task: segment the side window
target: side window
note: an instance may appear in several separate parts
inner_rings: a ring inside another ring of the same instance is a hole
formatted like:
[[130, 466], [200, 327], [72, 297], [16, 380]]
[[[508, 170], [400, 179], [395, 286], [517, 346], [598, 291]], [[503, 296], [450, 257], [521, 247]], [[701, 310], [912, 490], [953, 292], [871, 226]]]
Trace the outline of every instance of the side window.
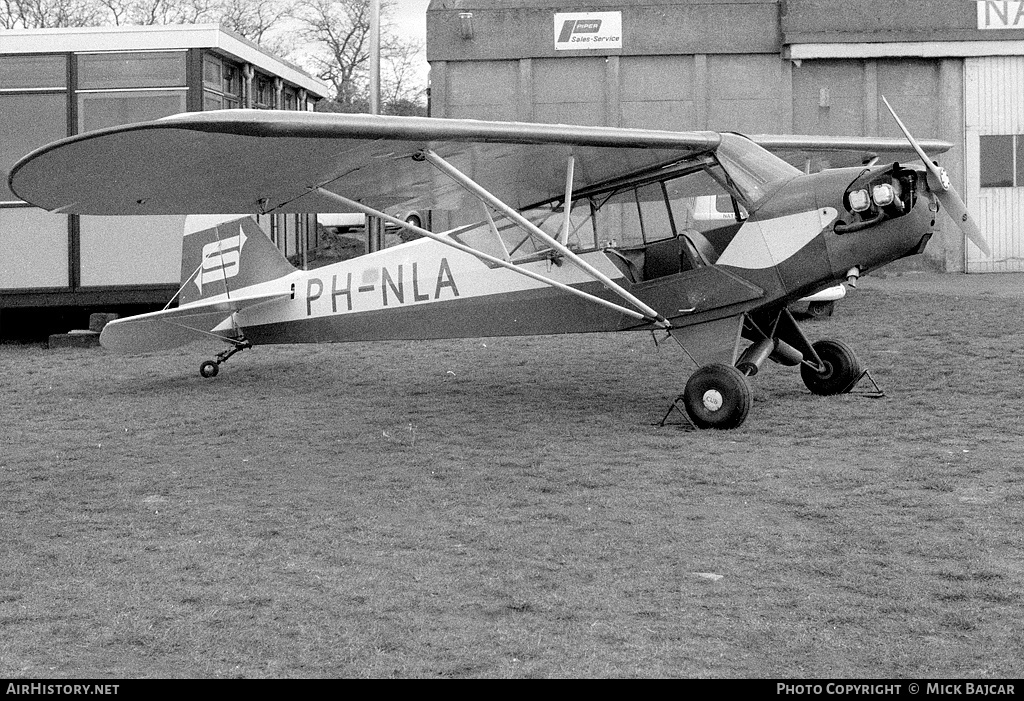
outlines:
[[665, 193], [661, 182], [643, 186], [637, 189], [637, 197], [640, 208], [644, 240], [648, 243], [673, 237], [674, 233], [666, 202]]
[[693, 229], [700, 231], [719, 227], [726, 223], [737, 223], [737, 210], [743, 219], [747, 213], [734, 200], [728, 191], [705, 171], [699, 171], [689, 175], [667, 181], [665, 185], [677, 230]]
[[628, 248], [642, 246], [644, 242], [642, 234], [639, 210], [635, 189], [631, 187], [614, 193], [602, 202], [597, 202], [597, 229], [602, 245], [614, 247]]
[[677, 232], [686, 237], [706, 263], [713, 263], [724, 250], [739, 229], [747, 215], [746, 211], [722, 185], [706, 171], [702, 170], [665, 182], [665, 187]]
[[[518, 261], [542, 254], [549, 250], [550, 246], [538, 237], [529, 235], [526, 231], [504, 217], [495, 217], [495, 225], [512, 261]], [[573, 203], [570, 215], [570, 229], [565, 244], [572, 250], [592, 250], [597, 247], [592, 213], [589, 199], [581, 199]], [[552, 238], [560, 241], [565, 223], [564, 209], [561, 205], [551, 204], [523, 211], [522, 215]]]
[[[570, 230], [565, 243], [571, 250], [579, 251], [593, 250], [598, 247], [591, 204], [589, 199], [583, 199], [573, 203], [570, 215]], [[557, 217], [564, 221], [564, 212], [560, 212]]]
[[1020, 162], [1021, 148], [1024, 136], [1020, 135], [982, 135], [980, 139], [980, 187], [1005, 187], [1024, 186], [1024, 178], [1022, 178], [1022, 166]]

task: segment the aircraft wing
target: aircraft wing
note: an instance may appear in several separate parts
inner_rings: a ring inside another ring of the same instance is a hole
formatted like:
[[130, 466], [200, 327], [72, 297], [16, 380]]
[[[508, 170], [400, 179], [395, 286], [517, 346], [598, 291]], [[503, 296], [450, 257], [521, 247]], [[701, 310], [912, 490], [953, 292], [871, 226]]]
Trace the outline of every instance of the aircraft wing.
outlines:
[[289, 291], [220, 299], [216, 301], [207, 301], [111, 321], [103, 328], [100, 338], [101, 345], [110, 350], [133, 354], [165, 350], [206, 338], [211, 338], [224, 340], [233, 337], [232, 329], [224, 324], [232, 314], [245, 308], [292, 296]]
[[85, 214], [197, 214], [235, 212], [338, 212], [338, 203], [311, 190], [318, 186], [380, 210], [400, 206], [405, 209], [458, 209], [470, 200], [462, 188], [413, 155], [428, 147], [512, 207], [522, 207], [553, 198], [564, 191], [567, 156], [575, 156], [575, 187], [585, 187], [713, 150], [721, 139], [715, 132], [687, 132], [425, 118], [259, 110], [228, 110], [182, 114], [147, 123], [109, 128], [71, 137], [34, 151], [13, 166], [9, 180], [13, 191], [23, 200], [51, 211]]
[[[84, 214], [218, 214], [228, 212], [339, 212], [338, 201], [317, 194], [317, 186], [382, 211], [389, 208], [455, 210], [474, 202], [458, 185], [415, 156], [428, 147], [508, 205], [519, 208], [555, 198], [564, 191], [567, 156], [575, 157], [574, 187], [580, 189], [715, 150], [721, 140], [717, 132], [682, 132], [528, 123], [261, 110], [224, 110], [181, 114], [150, 122], [92, 131], [47, 145], [22, 158], [10, 171], [10, 188], [22, 199], [50, 211]], [[809, 153], [843, 153], [856, 165], [866, 153], [913, 153], [907, 141], [898, 139], [763, 135], [752, 139], [800, 167]], [[938, 153], [951, 145], [927, 140], [924, 149]]]
[[[858, 166], [876, 156], [883, 162], [920, 160], [910, 141], [902, 138], [816, 136], [798, 135], [755, 135], [750, 137], [755, 142], [802, 170], [808, 161], [829, 167]], [[920, 144], [929, 155], [947, 152], [954, 144], [938, 140], [920, 140]]]

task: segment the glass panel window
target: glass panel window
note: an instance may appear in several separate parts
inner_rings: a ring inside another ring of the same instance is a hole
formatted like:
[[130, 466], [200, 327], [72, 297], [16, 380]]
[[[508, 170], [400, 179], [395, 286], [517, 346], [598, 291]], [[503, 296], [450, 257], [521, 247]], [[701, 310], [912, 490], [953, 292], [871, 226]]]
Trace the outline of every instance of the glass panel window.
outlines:
[[185, 52], [181, 51], [172, 52], [138, 52], [87, 54], [77, 55], [79, 89], [93, 89], [167, 87], [182, 87], [186, 86], [185, 67]]
[[79, 132], [90, 131], [95, 129], [152, 120], [186, 111], [186, 94], [184, 90], [179, 91], [151, 91], [88, 93], [78, 93], [78, 123]]
[[293, 90], [286, 88], [283, 93], [283, 109], [288, 110], [297, 110], [297, 95]]
[[0, 208], [0, 289], [62, 288], [69, 286], [68, 251], [68, 216], [30, 207]]
[[226, 95], [241, 96], [241, 71], [236, 67], [227, 63], [223, 63], [223, 85], [222, 90]]
[[738, 190], [738, 194], [752, 205], [778, 190], [788, 181], [800, 175], [800, 171], [771, 154], [748, 139], [734, 134], [723, 133], [721, 144], [716, 152], [716, 156]]
[[980, 136], [980, 187], [1012, 187], [1014, 183], [1014, 148], [1012, 135]]
[[17, 199], [8, 188], [8, 177], [10, 169], [20, 158], [36, 148], [67, 136], [67, 99], [65, 94], [38, 94], [0, 94], [0, 124], [5, 125], [0, 131], [0, 201], [16, 201]]
[[673, 237], [674, 234], [663, 189], [661, 183], [655, 183], [638, 188], [637, 193], [642, 219], [644, 239], [647, 243]]
[[180, 279], [181, 251], [181, 237], [185, 222], [185, 216], [80, 216], [80, 274], [82, 287], [117, 285], [175, 283]]
[[218, 110], [224, 107], [223, 99], [221, 95], [212, 92], [208, 91], [204, 91], [204, 110]]
[[268, 78], [264, 76], [258, 76], [254, 82], [256, 87], [254, 91], [256, 106], [264, 108], [270, 108], [273, 104], [273, 82]]
[[736, 234], [747, 212], [721, 184], [718, 180], [704, 169], [681, 177], [666, 181], [664, 185], [669, 201], [676, 231], [685, 238], [693, 248], [697, 257], [707, 263], [713, 263]]
[[67, 63], [64, 55], [31, 55], [27, 56], [0, 56], [0, 88], [9, 89], [57, 88], [65, 88], [67, 84]]
[[[702, 170], [673, 180], [666, 181], [665, 186], [677, 232], [692, 229], [700, 231], [727, 223], [737, 223], [736, 208], [733, 199], [721, 184], [706, 171]], [[741, 208], [741, 216], [745, 213]]]
[[223, 81], [221, 61], [215, 57], [207, 55], [203, 59], [203, 81], [205, 86], [220, 91], [222, 88]]
[[643, 245], [643, 240], [635, 189], [631, 187], [615, 193], [602, 203], [597, 203], [597, 233], [604, 245], [615, 247], [635, 247]]

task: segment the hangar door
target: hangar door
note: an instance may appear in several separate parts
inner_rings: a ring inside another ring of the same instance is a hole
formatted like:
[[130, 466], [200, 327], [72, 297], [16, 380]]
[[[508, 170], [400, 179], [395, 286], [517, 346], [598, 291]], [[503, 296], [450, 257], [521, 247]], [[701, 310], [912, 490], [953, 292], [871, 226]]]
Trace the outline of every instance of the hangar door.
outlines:
[[1024, 271], [1024, 56], [1003, 56], [965, 59], [965, 127], [966, 203], [992, 248], [992, 257], [986, 257], [971, 243], [967, 243], [966, 272], [1001, 272]]

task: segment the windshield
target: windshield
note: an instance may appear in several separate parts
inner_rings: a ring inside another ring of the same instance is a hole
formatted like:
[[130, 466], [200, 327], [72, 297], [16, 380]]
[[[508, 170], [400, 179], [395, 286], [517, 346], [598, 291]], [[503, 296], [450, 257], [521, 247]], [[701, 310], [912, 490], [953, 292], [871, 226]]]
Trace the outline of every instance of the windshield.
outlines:
[[735, 134], [723, 133], [721, 143], [716, 152], [716, 156], [741, 196], [745, 199], [748, 205], [753, 206], [765, 197], [774, 193], [788, 181], [801, 174], [799, 170], [769, 152], [748, 139]]

